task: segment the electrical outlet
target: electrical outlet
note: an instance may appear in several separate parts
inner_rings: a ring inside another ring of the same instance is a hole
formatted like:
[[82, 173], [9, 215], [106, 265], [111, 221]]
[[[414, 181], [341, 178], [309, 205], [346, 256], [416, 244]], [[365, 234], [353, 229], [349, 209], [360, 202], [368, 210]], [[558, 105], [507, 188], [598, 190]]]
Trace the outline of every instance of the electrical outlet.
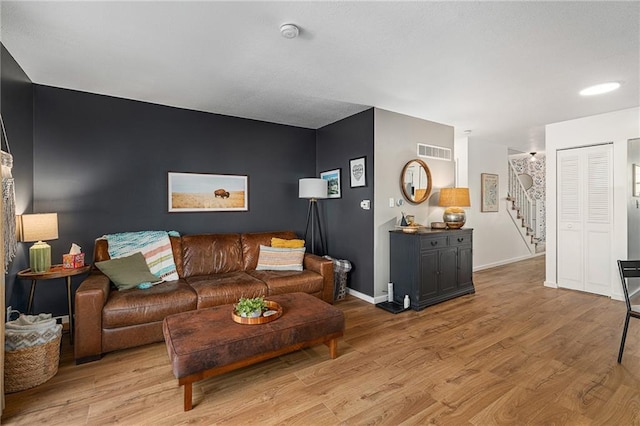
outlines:
[[395, 207], [395, 202], [394, 198], [389, 198], [389, 207], [391, 208]]
[[67, 315], [64, 315], [55, 317], [54, 318], [58, 324], [65, 324], [69, 322], [69, 316]]

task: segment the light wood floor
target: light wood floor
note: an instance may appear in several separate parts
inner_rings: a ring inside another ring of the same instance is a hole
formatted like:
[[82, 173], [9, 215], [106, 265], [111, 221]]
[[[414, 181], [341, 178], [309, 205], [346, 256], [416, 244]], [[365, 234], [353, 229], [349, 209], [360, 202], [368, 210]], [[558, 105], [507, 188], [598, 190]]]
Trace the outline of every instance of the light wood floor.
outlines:
[[347, 329], [340, 342], [338, 359], [329, 360], [327, 346], [315, 347], [194, 384], [194, 410], [184, 413], [182, 392], [171, 372], [163, 343], [108, 354], [100, 361], [75, 367], [68, 341], [65, 337], [59, 372], [52, 380], [34, 389], [7, 395], [4, 424], [187, 424], [298, 424], [302, 425], [361, 424], [410, 424], [477, 425], [508, 424], [628, 425], [640, 424], [640, 322], [632, 319], [622, 365], [616, 362], [624, 315], [624, 303], [595, 295], [543, 287], [544, 261], [543, 256], [473, 274], [477, 292], [418, 312], [412, 311], [394, 315], [352, 297], [336, 304], [346, 313]]

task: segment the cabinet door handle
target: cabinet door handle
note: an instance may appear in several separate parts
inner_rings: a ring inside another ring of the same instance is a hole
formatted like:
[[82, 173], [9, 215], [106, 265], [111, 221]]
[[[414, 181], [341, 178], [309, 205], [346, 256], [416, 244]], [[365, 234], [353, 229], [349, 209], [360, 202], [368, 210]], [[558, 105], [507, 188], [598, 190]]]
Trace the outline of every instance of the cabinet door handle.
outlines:
[[436, 241], [432, 241], [430, 242], [431, 246], [435, 246], [439, 243]]
[[462, 242], [464, 241], [464, 237], [458, 237], [457, 240], [460, 244]]

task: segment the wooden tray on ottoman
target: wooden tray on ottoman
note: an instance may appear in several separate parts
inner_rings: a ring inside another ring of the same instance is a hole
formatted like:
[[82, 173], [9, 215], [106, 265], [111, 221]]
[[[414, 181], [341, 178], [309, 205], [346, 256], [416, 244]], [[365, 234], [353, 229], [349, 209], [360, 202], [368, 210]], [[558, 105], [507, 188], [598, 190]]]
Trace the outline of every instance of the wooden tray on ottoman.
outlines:
[[271, 310], [277, 311], [277, 313], [266, 317], [265, 316], [250, 318], [237, 315], [235, 311], [236, 310], [232, 311], [232, 318], [236, 323], [252, 325], [261, 324], [267, 323], [275, 320], [281, 317], [283, 313], [282, 307], [277, 303], [269, 300], [265, 300], [265, 304], [268, 309]]
[[194, 382], [314, 345], [325, 344], [329, 347], [329, 355], [332, 359], [337, 357], [337, 339], [343, 335], [345, 326], [344, 314], [341, 310], [315, 297], [305, 293], [293, 293], [268, 297], [282, 307], [284, 314], [276, 321], [272, 321], [257, 327], [250, 327], [234, 322], [232, 318], [233, 305], [226, 305], [180, 313], [166, 317], [163, 322], [163, 333], [173, 372], [178, 380], [179, 385], [184, 385], [184, 411], [192, 409], [192, 386]]

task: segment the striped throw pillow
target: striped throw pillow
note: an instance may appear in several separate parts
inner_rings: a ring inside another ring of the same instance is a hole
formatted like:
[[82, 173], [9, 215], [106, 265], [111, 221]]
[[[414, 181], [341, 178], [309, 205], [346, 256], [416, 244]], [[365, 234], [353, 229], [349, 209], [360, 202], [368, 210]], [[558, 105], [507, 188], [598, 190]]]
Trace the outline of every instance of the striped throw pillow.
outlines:
[[278, 248], [261, 245], [256, 270], [294, 271], [303, 271], [303, 260], [306, 248]]

